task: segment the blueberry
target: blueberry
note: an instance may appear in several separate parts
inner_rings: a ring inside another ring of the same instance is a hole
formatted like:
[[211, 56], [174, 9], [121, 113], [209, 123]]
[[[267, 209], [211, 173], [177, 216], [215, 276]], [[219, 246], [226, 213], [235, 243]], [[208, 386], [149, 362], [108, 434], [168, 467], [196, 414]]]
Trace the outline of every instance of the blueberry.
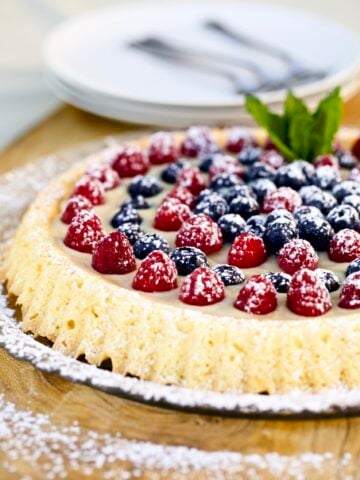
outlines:
[[135, 209], [147, 209], [151, 207], [151, 206], [147, 201], [142, 195], [137, 195], [123, 203], [122, 207], [127, 207], [129, 206]]
[[289, 187], [295, 190], [299, 190], [301, 187], [306, 186], [308, 182], [304, 172], [302, 168], [298, 165], [294, 163], [290, 164], [284, 165], [277, 170], [275, 177], [275, 182], [278, 187]]
[[218, 224], [222, 232], [223, 237], [224, 241], [228, 242], [232, 242], [239, 234], [243, 233], [246, 225], [246, 223], [242, 216], [237, 214], [231, 214], [231, 213], [223, 216], [218, 220]]
[[357, 182], [352, 180], [346, 180], [335, 186], [332, 193], [339, 202], [341, 202], [346, 196], [351, 195], [360, 195], [360, 183]]
[[220, 277], [220, 279], [225, 286], [237, 285], [243, 283], [245, 279], [245, 276], [241, 270], [237, 267], [226, 264], [219, 264], [211, 269]]
[[203, 190], [202, 190], [197, 197], [195, 203], [196, 204], [200, 203], [200, 202], [206, 198], [211, 197], [215, 192], [207, 188]]
[[245, 147], [241, 152], [238, 157], [239, 162], [244, 165], [252, 165], [256, 162], [259, 161], [263, 151], [261, 148], [255, 147]]
[[316, 207], [321, 210], [322, 213], [326, 215], [337, 205], [336, 198], [329, 192], [320, 190], [314, 193], [309, 199], [304, 200], [304, 204], [308, 206], [312, 206]]
[[297, 222], [301, 221], [302, 220], [307, 216], [312, 217], [316, 217], [323, 218], [323, 214], [322, 213], [317, 207], [311, 206], [302, 206], [297, 208], [294, 212], [294, 217]]
[[179, 161], [172, 163], [171, 163], [167, 166], [165, 168], [161, 173], [161, 179], [165, 182], [171, 184], [175, 184], [178, 176], [180, 172], [185, 166], [189, 164], [186, 160], [179, 160]]
[[360, 257], [351, 262], [348, 266], [346, 270], [346, 277], [354, 273], [359, 272], [360, 272]]
[[241, 215], [245, 220], [252, 216], [259, 213], [260, 209], [259, 205], [256, 199], [250, 196], [246, 197], [237, 197], [232, 200], [229, 206], [229, 212]]
[[350, 170], [355, 167], [357, 166], [357, 160], [355, 156], [349, 151], [345, 150], [338, 150], [335, 154], [339, 162], [339, 165], [341, 168]]
[[345, 228], [357, 230], [359, 226], [360, 222], [360, 217], [356, 209], [349, 205], [338, 205], [331, 210], [327, 216], [327, 220], [336, 232]]
[[320, 190], [319, 187], [311, 185], [312, 186], [307, 186], [303, 187], [299, 190], [299, 194], [303, 201], [305, 203], [311, 199], [313, 195], [319, 193], [317, 192], [321, 192], [321, 188]]
[[156, 177], [149, 175], [144, 176], [142, 175], [138, 175], [132, 179], [130, 184], [128, 188], [129, 194], [133, 197], [140, 195], [146, 197], [151, 197], [156, 195], [160, 193], [163, 189], [159, 181]]
[[262, 179], [258, 179], [253, 181], [249, 183], [249, 185], [254, 193], [259, 203], [261, 203], [267, 195], [275, 191], [276, 189], [276, 185], [269, 179], [264, 178]]
[[188, 275], [193, 272], [196, 268], [204, 266], [208, 266], [207, 256], [200, 250], [194, 247], [180, 247], [174, 249], [170, 254], [170, 258], [174, 261], [179, 275], [184, 276]]
[[334, 235], [334, 231], [328, 221], [319, 217], [306, 217], [298, 223], [299, 237], [310, 242], [315, 249], [321, 251], [325, 251], [328, 249], [329, 243], [333, 235]]
[[312, 183], [317, 186], [321, 189], [326, 190], [330, 190], [341, 181], [341, 177], [339, 172], [336, 168], [329, 166], [321, 166], [316, 169], [314, 174], [312, 178]]
[[206, 215], [216, 221], [222, 216], [226, 214], [228, 210], [228, 206], [226, 201], [222, 196], [215, 192], [211, 193], [213, 194], [207, 196], [197, 204], [194, 210], [194, 213], [199, 214], [201, 213]]
[[254, 215], [247, 220], [246, 225], [244, 232], [252, 233], [253, 234], [258, 236], [262, 238], [264, 235], [266, 229], [265, 224], [265, 220], [262, 216], [258, 215]]
[[292, 213], [285, 209], [276, 209], [271, 212], [267, 217], [265, 221], [265, 225], [267, 226], [280, 218], [286, 220], [290, 223], [294, 223], [294, 218], [292, 214]]
[[271, 282], [275, 288], [278, 293], [287, 293], [290, 285], [291, 277], [291, 276], [283, 272], [271, 272], [267, 274], [266, 275], [266, 276]]
[[234, 186], [241, 184], [242, 182], [239, 177], [233, 174], [224, 173], [220, 173], [212, 178], [209, 187], [211, 190], [227, 193], [228, 189]]
[[153, 251], [156, 250], [161, 250], [166, 253], [170, 253], [170, 249], [168, 241], [159, 235], [155, 234], [146, 233], [139, 238], [135, 243], [133, 247], [134, 253], [137, 259], [143, 259]]
[[313, 175], [315, 171], [315, 169], [314, 165], [304, 160], [296, 160], [291, 164], [301, 169], [308, 183], [311, 183], [311, 180]]
[[349, 195], [345, 197], [342, 202], [343, 205], [349, 205], [356, 209], [360, 216], [360, 195]]
[[245, 175], [247, 181], [249, 182], [256, 179], [261, 178], [267, 178], [271, 180], [273, 180], [275, 175], [275, 170], [271, 167], [263, 163], [257, 162], [248, 169]]
[[340, 285], [340, 281], [336, 274], [331, 271], [324, 269], [320, 269], [320, 268], [315, 270], [315, 273], [318, 278], [324, 283], [326, 287], [329, 292], [333, 292], [339, 289]]
[[211, 166], [212, 166], [214, 159], [214, 155], [207, 155], [203, 157], [202, 157], [199, 162], [199, 166], [198, 164], [200, 170], [205, 173], [208, 173]]
[[124, 223], [120, 225], [119, 225], [117, 229], [126, 235], [129, 241], [132, 245], [143, 235], [144, 235], [144, 231], [140, 228], [139, 224], [135, 223]]
[[264, 237], [264, 241], [268, 251], [271, 253], [278, 253], [285, 244], [294, 239], [298, 237], [298, 232], [296, 227], [295, 222], [289, 222], [289, 220], [284, 218], [279, 218], [266, 226]]
[[138, 224], [142, 222], [142, 219], [137, 211], [137, 210], [130, 206], [123, 206], [112, 218], [110, 223], [113, 228], [118, 228], [120, 224], [129, 223], [133, 223]]
[[240, 184], [242, 185], [237, 185], [232, 187], [225, 193], [224, 197], [228, 204], [230, 204], [233, 199], [240, 197], [254, 197], [254, 195], [251, 189], [248, 185], [246, 185]]

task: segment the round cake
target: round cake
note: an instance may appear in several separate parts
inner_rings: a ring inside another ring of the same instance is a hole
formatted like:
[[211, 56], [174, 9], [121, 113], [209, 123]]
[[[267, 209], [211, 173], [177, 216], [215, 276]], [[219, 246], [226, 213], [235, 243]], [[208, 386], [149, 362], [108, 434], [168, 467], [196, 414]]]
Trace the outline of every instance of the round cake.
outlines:
[[287, 163], [261, 130], [236, 128], [211, 130], [204, 127], [192, 127], [187, 132], [173, 133], [160, 132], [124, 145], [114, 145], [86, 159], [49, 184], [38, 196], [25, 215], [17, 231], [6, 265], [7, 287], [21, 308], [23, 330], [48, 339], [65, 354], [120, 373], [160, 383], [225, 392], [275, 393], [297, 389], [318, 390], [340, 386], [352, 387], [360, 384], [360, 173], [357, 158], [351, 152], [357, 139], [357, 131], [341, 130], [332, 154], [319, 156], [313, 164], [300, 160]]

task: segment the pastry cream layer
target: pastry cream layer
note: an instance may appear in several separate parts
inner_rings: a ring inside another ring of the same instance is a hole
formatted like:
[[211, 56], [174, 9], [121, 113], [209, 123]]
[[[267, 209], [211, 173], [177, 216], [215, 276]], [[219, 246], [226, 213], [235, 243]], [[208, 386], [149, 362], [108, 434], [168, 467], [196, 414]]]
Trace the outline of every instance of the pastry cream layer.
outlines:
[[[130, 279], [125, 277], [100, 275], [90, 269], [90, 256], [71, 251], [62, 245], [58, 217], [63, 202], [71, 193], [74, 183], [90, 164], [107, 162], [114, 152], [115, 147], [92, 156], [49, 184], [38, 196], [24, 217], [17, 232], [7, 262], [7, 277], [9, 291], [16, 296], [23, 315], [22, 329], [50, 339], [56, 348], [73, 357], [84, 355], [88, 362], [98, 365], [110, 358], [114, 371], [161, 383], [181, 385], [188, 387], [233, 392], [284, 392], [294, 388], [318, 390], [341, 385], [352, 387], [360, 384], [360, 312], [336, 308], [336, 293], [333, 297], [334, 308], [323, 317], [309, 318], [294, 315], [285, 307], [285, 296], [280, 296], [278, 309], [270, 315], [256, 317], [236, 310], [230, 305], [240, 286], [227, 288], [228, 300], [213, 307], [190, 307], [177, 300], [177, 291], [160, 294], [146, 294], [130, 289]], [[348, 130], [341, 133], [340, 138], [345, 146], [355, 138], [356, 133]], [[226, 131], [214, 131], [219, 144], [223, 144]], [[271, 271], [274, 265], [268, 262], [260, 268], [264, 271]], [[146, 146], [147, 138], [134, 143]], [[323, 256], [320, 266], [329, 267]], [[345, 270], [345, 265], [337, 264], [337, 270]]]

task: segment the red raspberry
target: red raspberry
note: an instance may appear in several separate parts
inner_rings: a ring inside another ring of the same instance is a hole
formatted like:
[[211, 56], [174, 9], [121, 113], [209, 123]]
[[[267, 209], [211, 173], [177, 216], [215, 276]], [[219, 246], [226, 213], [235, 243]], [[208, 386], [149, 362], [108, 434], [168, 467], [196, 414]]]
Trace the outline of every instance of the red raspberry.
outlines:
[[104, 238], [105, 234], [99, 217], [92, 211], [83, 210], [74, 218], [69, 226], [63, 243], [68, 247], [75, 250], [86, 253], [92, 253], [97, 243]]
[[176, 142], [174, 138], [170, 133], [164, 132], [157, 132], [150, 137], [150, 141], [148, 151], [148, 156], [151, 164], [156, 165], [173, 162], [177, 160], [179, 156], [179, 150], [177, 146]]
[[340, 296], [339, 306], [343, 308], [349, 309], [353, 309], [360, 308], [360, 272], [355, 272], [347, 277], [344, 282], [342, 288]]
[[182, 203], [186, 205], [190, 208], [194, 207], [195, 201], [195, 197], [187, 188], [181, 187], [175, 187], [169, 192], [165, 198], [165, 200], [169, 199], [170, 198], [174, 198], [178, 200]]
[[264, 146], [264, 150], [271, 150], [278, 151], [277, 147], [276, 146], [273, 142], [269, 136], [265, 141]]
[[245, 170], [243, 166], [234, 158], [230, 156], [218, 154], [215, 157], [209, 169], [209, 175], [210, 179], [217, 175], [222, 173], [233, 174], [241, 178], [245, 175]]
[[263, 240], [259, 237], [251, 233], [244, 233], [237, 236], [231, 246], [228, 256], [228, 264], [242, 268], [252, 268], [262, 264], [266, 261], [267, 255], [265, 246]]
[[133, 177], [137, 175], [142, 175], [146, 173], [149, 169], [149, 161], [140, 148], [136, 146], [126, 145], [121, 146], [117, 154], [113, 160], [111, 165], [114, 170], [118, 173], [121, 178], [125, 177]]
[[307, 240], [296, 239], [285, 244], [278, 254], [278, 264], [283, 271], [291, 275], [302, 268], [307, 268], [314, 271], [318, 266], [319, 257], [313, 247]]
[[75, 188], [73, 192], [72, 196], [76, 196], [81, 195], [88, 199], [94, 206], [104, 204], [105, 202], [105, 190], [103, 186], [99, 181], [88, 176], [84, 176], [75, 184]]
[[175, 241], [177, 247], [189, 246], [198, 248], [207, 254], [220, 250], [222, 246], [222, 234], [218, 225], [210, 218], [203, 214], [193, 215], [187, 222], [185, 222], [177, 234]]
[[352, 147], [352, 154], [360, 160], [360, 136], [354, 143]]
[[338, 159], [334, 156], [329, 154], [327, 155], [322, 155], [317, 157], [314, 163], [315, 168], [317, 168], [321, 166], [330, 166], [335, 168], [339, 168], [339, 166]]
[[181, 187], [186, 188], [194, 195], [198, 195], [200, 192], [206, 188], [206, 184], [201, 173], [199, 169], [195, 167], [184, 167], [180, 172], [177, 178], [176, 185]]
[[201, 306], [211, 305], [212, 304], [217, 303], [224, 299], [225, 295], [225, 290], [224, 285], [217, 274], [208, 267], [199, 267], [186, 277], [181, 287], [179, 297], [181, 301], [187, 304]]
[[88, 169], [87, 173], [89, 177], [93, 178], [99, 181], [103, 186], [105, 190], [111, 190], [119, 186], [121, 182], [120, 178], [118, 174], [114, 169], [109, 166], [105, 167], [97, 167]]
[[189, 207], [178, 200], [174, 198], [169, 198], [163, 202], [157, 210], [155, 215], [154, 222], [154, 227], [159, 230], [164, 231], [175, 231], [179, 230], [183, 223], [188, 220], [191, 214], [191, 211]]
[[252, 146], [256, 146], [256, 142], [247, 129], [238, 127], [233, 127], [230, 131], [226, 144], [226, 148], [229, 152], [237, 154], [241, 152], [244, 148]]
[[187, 132], [186, 136], [181, 146], [181, 153], [186, 156], [194, 158], [198, 156], [213, 153], [218, 150], [216, 143], [209, 128], [205, 127], [194, 126], [189, 128]]
[[118, 274], [120, 275], [130, 273], [136, 269], [136, 260], [130, 243], [125, 234], [124, 233], [117, 231], [112, 232], [97, 243], [94, 249], [92, 259], [92, 267], [99, 272], [105, 274]]
[[70, 198], [67, 203], [65, 208], [61, 216], [61, 221], [66, 224], [70, 224], [71, 222], [81, 210], [92, 210], [92, 203], [85, 197], [81, 195], [77, 195]]
[[237, 298], [234, 304], [234, 307], [244, 312], [259, 315], [267, 314], [275, 310], [277, 306], [277, 294], [275, 288], [269, 279], [264, 275], [259, 274], [251, 277], [240, 290]]
[[308, 269], [301, 269], [295, 273], [291, 280], [287, 296], [287, 304], [289, 309], [293, 312], [299, 315], [312, 317], [321, 315], [327, 312], [331, 307], [331, 301], [330, 294], [325, 285], [316, 274], [316, 273]]
[[291, 212], [302, 205], [302, 201], [300, 196], [297, 192], [292, 189], [288, 187], [280, 187], [280, 188], [266, 196], [263, 202], [262, 209], [263, 213], [269, 213], [277, 209], [285, 209]]
[[273, 149], [267, 149], [262, 155], [260, 159], [261, 162], [275, 169], [279, 169], [284, 163], [284, 157], [277, 151]]
[[332, 261], [337, 262], [350, 262], [354, 260], [358, 257], [360, 257], [360, 234], [354, 230], [348, 229], [343, 229], [336, 233], [333, 237], [330, 242], [329, 251], [329, 257]]
[[133, 280], [132, 287], [137, 290], [148, 292], [159, 292], [168, 291], [177, 288], [177, 272], [175, 263], [170, 258], [167, 254], [159, 250], [155, 250], [148, 255], [142, 262]]

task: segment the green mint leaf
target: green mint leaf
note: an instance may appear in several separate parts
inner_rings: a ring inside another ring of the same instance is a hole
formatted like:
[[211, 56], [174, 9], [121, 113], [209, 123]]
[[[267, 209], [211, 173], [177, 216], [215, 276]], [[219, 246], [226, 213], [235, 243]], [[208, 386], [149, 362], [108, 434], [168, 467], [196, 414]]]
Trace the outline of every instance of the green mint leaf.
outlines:
[[293, 151], [297, 153], [297, 158], [302, 159], [308, 159], [310, 151], [311, 145], [311, 138], [314, 122], [312, 115], [307, 113], [305, 114], [298, 113], [295, 116], [291, 118], [288, 134], [289, 142]]
[[294, 95], [291, 91], [289, 91], [286, 98], [284, 108], [284, 113], [286, 121], [290, 124], [292, 119], [297, 115], [312, 116], [304, 102], [299, 98]]

